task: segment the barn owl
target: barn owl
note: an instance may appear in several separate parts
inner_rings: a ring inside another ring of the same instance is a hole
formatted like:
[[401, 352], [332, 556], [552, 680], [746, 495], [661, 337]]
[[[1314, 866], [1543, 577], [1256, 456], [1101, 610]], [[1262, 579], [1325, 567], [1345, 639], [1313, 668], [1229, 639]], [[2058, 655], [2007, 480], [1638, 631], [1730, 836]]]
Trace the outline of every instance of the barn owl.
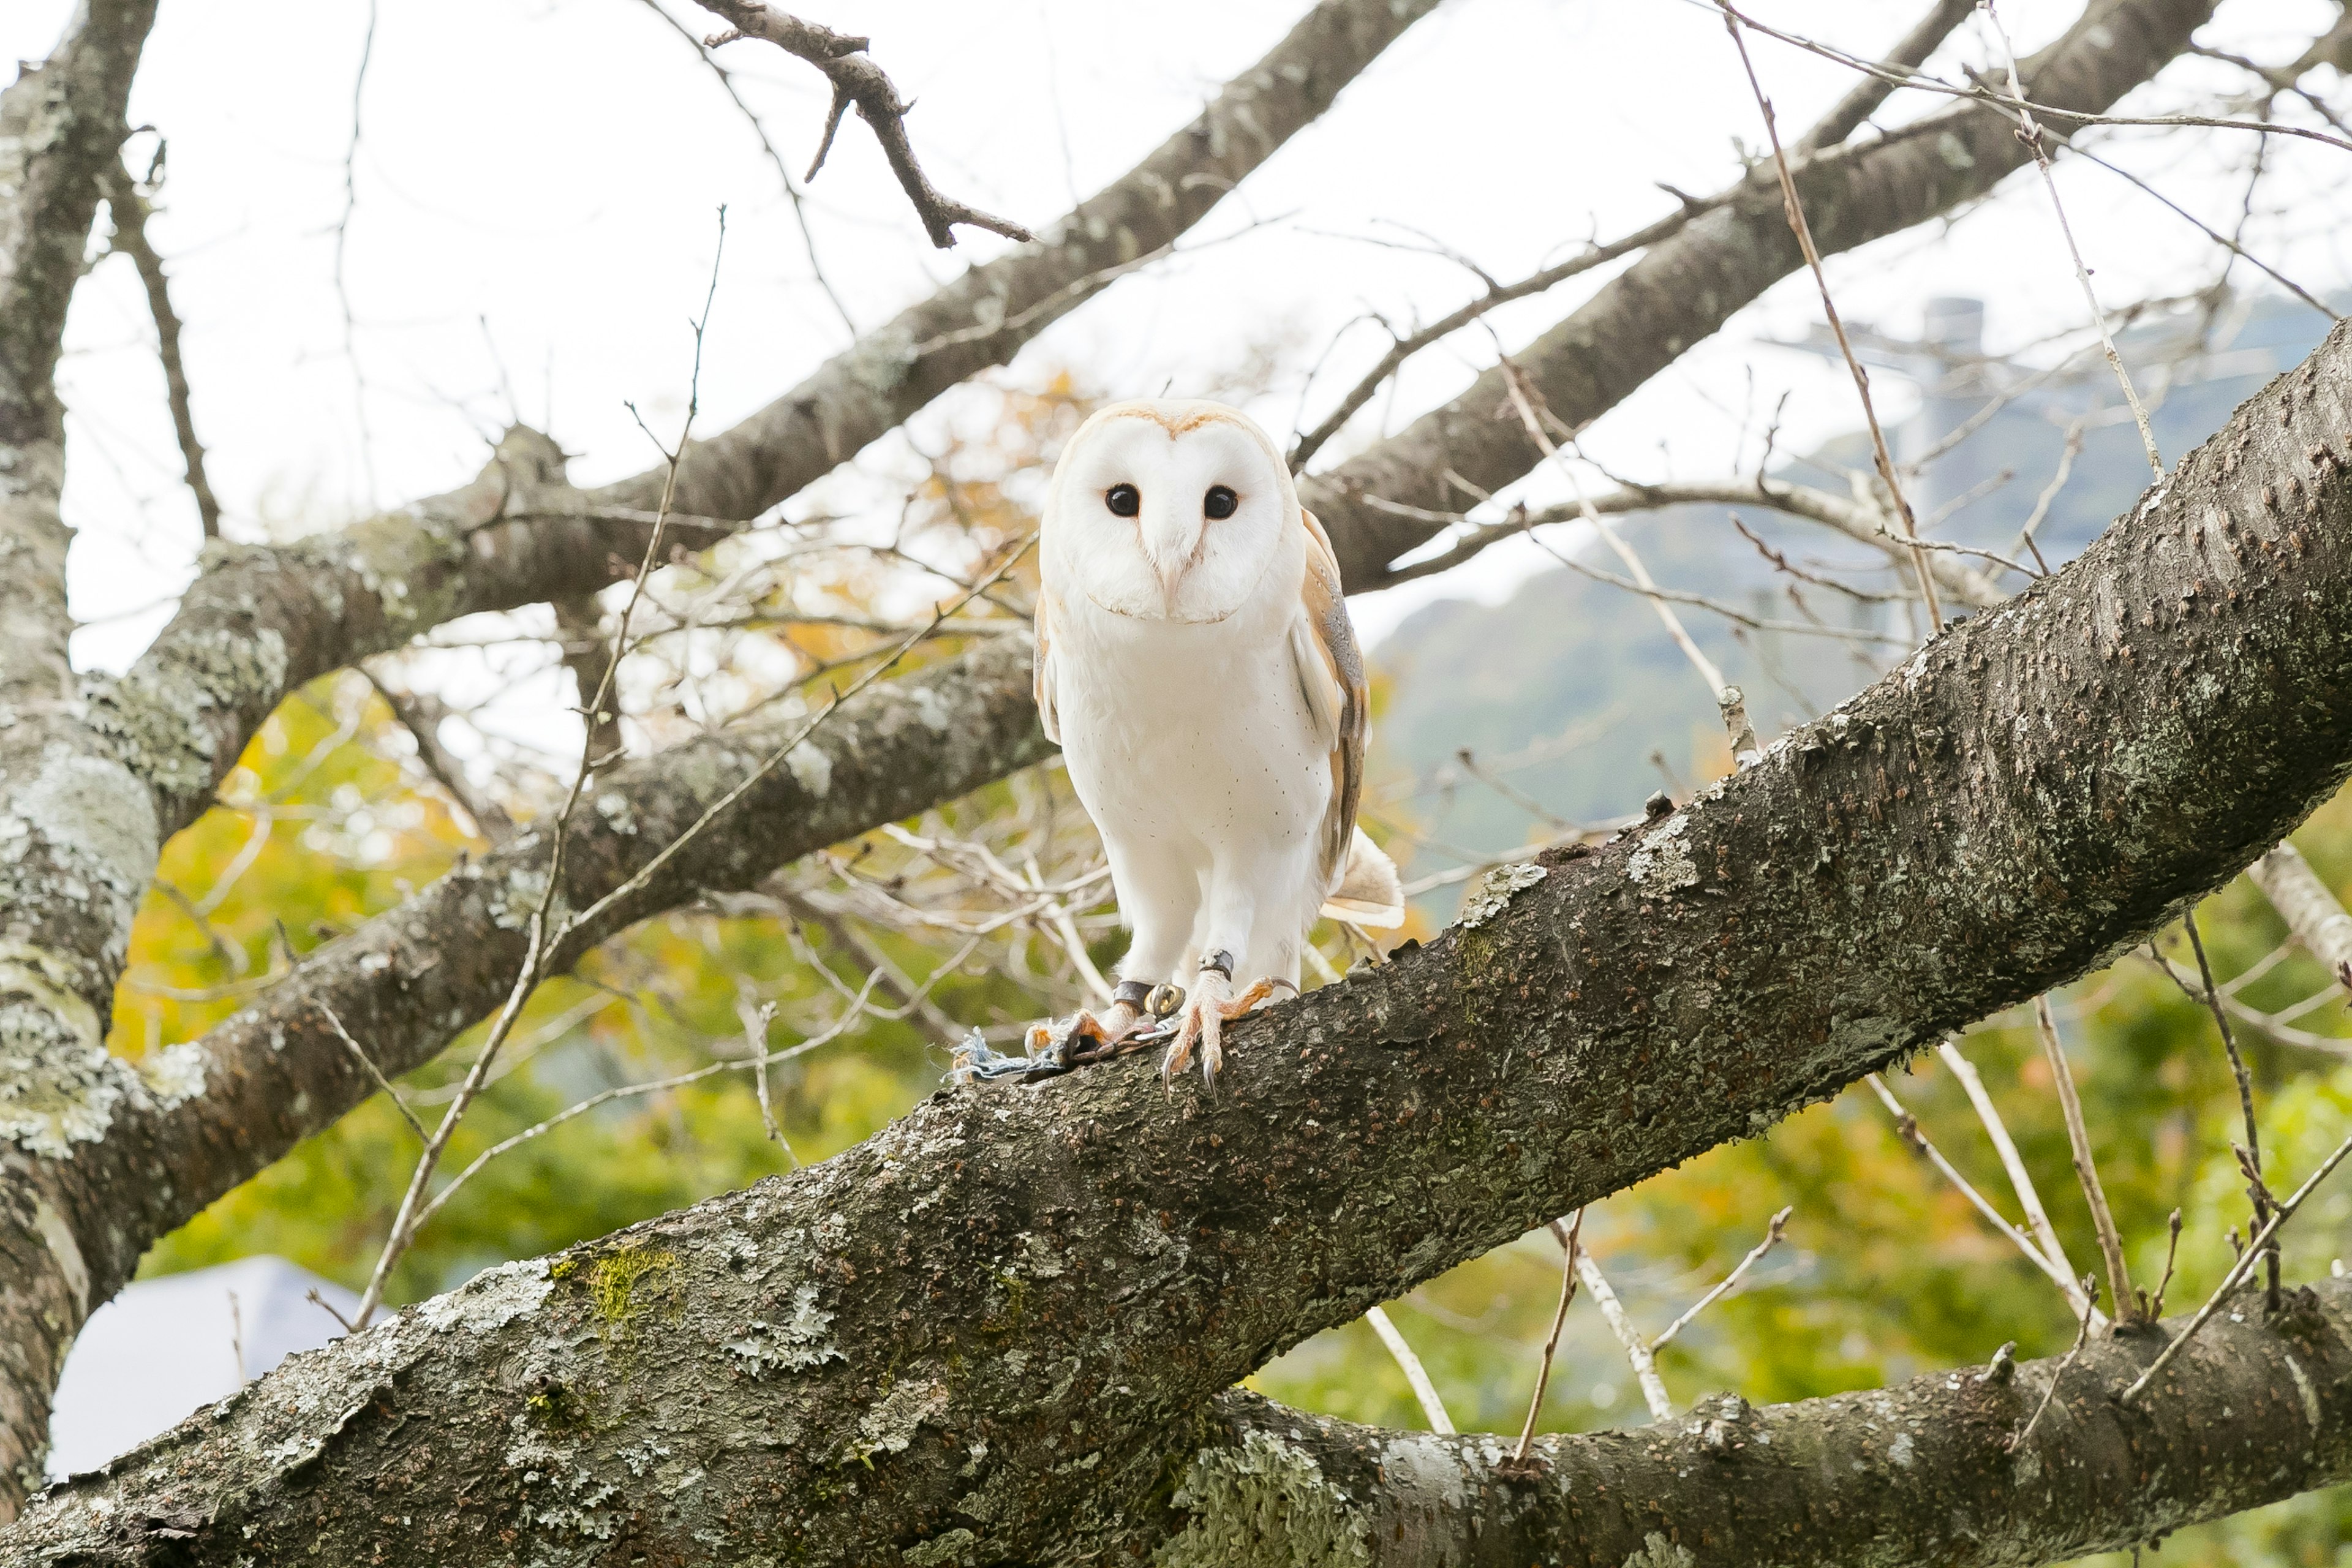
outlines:
[[1082, 425], [1058, 459], [1042, 523], [1035, 692], [1046, 735], [1062, 745], [1073, 785], [1104, 840], [1119, 911], [1133, 935], [1107, 1016], [1079, 1016], [1078, 1031], [1111, 1042], [1135, 1032], [1150, 990], [1166, 982], [1186, 993], [1162, 1066], [1163, 1079], [1186, 1069], [1195, 1049], [1212, 1084], [1222, 1064], [1222, 1026], [1282, 986], [1297, 992], [1303, 942], [1318, 912], [1371, 927], [1402, 923], [1402, 894], [1393, 864], [1355, 825], [1366, 737], [1367, 689], [1332, 551], [1318, 521], [1300, 505], [1287, 468], [1268, 437], [1240, 411], [1210, 402], [1129, 401], [1105, 407]]

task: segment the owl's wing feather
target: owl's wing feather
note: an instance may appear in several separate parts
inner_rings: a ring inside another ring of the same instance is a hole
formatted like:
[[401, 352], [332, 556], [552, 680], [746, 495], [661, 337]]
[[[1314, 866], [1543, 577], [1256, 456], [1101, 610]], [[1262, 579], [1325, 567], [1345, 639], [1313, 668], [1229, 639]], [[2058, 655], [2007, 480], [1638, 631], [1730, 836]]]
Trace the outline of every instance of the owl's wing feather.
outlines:
[[1051, 611], [1052, 596], [1041, 588], [1035, 603], [1034, 617], [1035, 648], [1034, 686], [1034, 697], [1044, 733], [1055, 746], [1062, 743], [1055, 692]]
[[1302, 508], [1299, 515], [1307, 537], [1307, 562], [1301, 586], [1300, 615], [1291, 640], [1297, 675], [1319, 736], [1330, 748], [1332, 796], [1320, 836], [1322, 868], [1328, 881], [1337, 883], [1349, 857], [1360, 790], [1366, 737], [1368, 693], [1362, 661], [1345, 607], [1341, 581], [1334, 552], [1318, 518]]

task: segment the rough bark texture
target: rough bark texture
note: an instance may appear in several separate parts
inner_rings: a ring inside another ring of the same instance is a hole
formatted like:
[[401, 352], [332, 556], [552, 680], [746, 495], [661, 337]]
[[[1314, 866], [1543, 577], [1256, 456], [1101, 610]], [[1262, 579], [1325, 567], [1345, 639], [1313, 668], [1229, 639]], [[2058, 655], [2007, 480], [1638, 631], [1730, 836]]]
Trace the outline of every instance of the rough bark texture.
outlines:
[[80, 724], [69, 660], [65, 564], [70, 534], [58, 511], [64, 475], [64, 416], [53, 383], [64, 324], [104, 179], [118, 156], [130, 85], [155, 11], [152, 0], [84, 0], [47, 63], [27, 68], [0, 96], [0, 906], [7, 914], [0, 938], [0, 1518], [11, 1510], [39, 1453], [53, 1380], [87, 1307], [88, 1279], [58, 1240], [58, 1208], [16, 1143], [39, 1139], [47, 1126], [38, 1103], [59, 1078], [100, 1096], [145, 1096], [152, 1086], [106, 1056], [99, 1042], [133, 910], [157, 855], [135, 781]]
[[[2103, 963], [2263, 852], [2352, 773], [2352, 328], [2341, 327], [2063, 572], [1940, 637], [1908, 664], [1692, 804], [1594, 852], [1498, 868], [1437, 942], [1240, 1026], [1217, 1100], [1132, 1058], [1028, 1088], [940, 1092], [877, 1137], [824, 1163], [542, 1262], [516, 1264], [279, 1376], [118, 1468], [40, 1504], [13, 1551], [131, 1557], [163, 1548], [147, 1521], [171, 1520], [179, 1561], [231, 1563], [253, 1532], [283, 1552], [412, 1554], [421, 1561], [1066, 1561], [1161, 1540], [1219, 1394], [1270, 1356], [1538, 1223], [1779, 1119], [1967, 1023]], [[2142, 1494], [2244, 1496], [2237, 1456], [2213, 1455], [2173, 1493], [2168, 1471]], [[2332, 1328], [2303, 1347], [2333, 1365]]]
[[[1558, 325], [1513, 356], [1561, 421], [1580, 426], [1616, 405], [1804, 261], [1784, 214], [1776, 175], [1766, 163], [1729, 199], [1649, 252]], [[1375, 500], [1444, 513], [1463, 510], [1473, 498], [1447, 477], [1455, 473], [1486, 492], [1504, 489], [1542, 458], [1510, 407], [1500, 372], [1487, 372], [1457, 398], [1358, 457], [1301, 484], [1301, 499], [1326, 523], [1350, 593], [1381, 586], [1388, 564], [1433, 537], [1440, 525], [1381, 509]], [[2009, 121], [1991, 110], [1964, 102], [1879, 139], [1832, 149], [1798, 163], [1795, 176], [1817, 246], [1825, 254], [1845, 251], [1950, 211], [2031, 161]], [[2074, 27], [2021, 68], [2035, 102], [2092, 113], [2105, 109], [2179, 54], [2213, 9], [2212, 0], [2094, 0]], [[2054, 140], [2071, 127], [2059, 116], [2044, 118]]]
[[[290, 1143], [289, 1122], [331, 1101], [301, 1099], [244, 1127], [214, 1122], [182, 1149], [150, 1124], [200, 1092], [224, 1059], [200, 1047], [174, 1047], [135, 1070], [102, 1050], [102, 1028], [135, 910], [163, 839], [195, 819], [266, 715], [302, 683], [461, 615], [586, 594], [627, 573], [643, 552], [656, 477], [589, 499], [568, 486], [555, 443], [527, 429], [510, 432], [479, 478], [457, 490], [312, 540], [274, 548], [213, 542], [173, 621], [125, 677], [75, 682], [66, 662], [61, 419], [51, 385], [58, 337], [102, 183], [114, 170], [129, 85], [153, 4], [89, 0], [54, 57], [0, 98], [0, 898], [11, 925], [0, 955], [0, 1518], [38, 1468], [49, 1388], [87, 1312], [111, 1294], [157, 1234], [146, 1216], [188, 1215]], [[739, 524], [823, 473], [962, 376], [1006, 359], [1045, 325], [1108, 285], [1111, 268], [1171, 241], [1300, 128], [1435, 0], [1326, 0], [1193, 124], [1036, 244], [977, 270], [851, 350], [789, 398], [688, 458], [677, 539], [709, 543], [712, 515]], [[478, 1012], [451, 1003], [426, 1026], [404, 969], [378, 968], [368, 1019], [388, 1018], [380, 1048], [404, 1061], [400, 1041], [441, 1041]], [[370, 933], [402, 945], [405, 963], [428, 966], [444, 931], [428, 922], [467, 890], [456, 882]], [[502, 939], [451, 948], [440, 986], [482, 989], [520, 942], [511, 930]], [[953, 795], [994, 773], [951, 783], [952, 763], [936, 755], [904, 772]], [[263, 1083], [353, 1072], [302, 1053]], [[1024, 740], [982, 726], [1000, 773], [1029, 756]], [[943, 798], [935, 793], [889, 806], [884, 820]], [[836, 837], [872, 824], [820, 815]]]
[[[519, 833], [481, 861], [460, 868], [388, 914], [317, 950], [264, 999], [190, 1047], [189, 1071], [205, 1091], [165, 1105], [156, 1100], [114, 1108], [104, 1139], [79, 1147], [55, 1184], [59, 1222], [82, 1259], [90, 1298], [102, 1302], [129, 1279], [146, 1247], [366, 1099], [377, 1087], [325, 1020], [331, 1007], [389, 1077], [420, 1066], [505, 995], [524, 959], [527, 922], [543, 888], [551, 841], [544, 826]], [[845, 706], [634, 895], [578, 933], [557, 956], [558, 971], [629, 924], [712, 889], [747, 889], [783, 863], [973, 789], [1050, 752], [1034, 713], [1028, 639], [1009, 637], [899, 682], [878, 685]], [[623, 883], [799, 731], [805, 720], [706, 736], [650, 761], [614, 767], [592, 784], [567, 839], [567, 884], [556, 913], [585, 908]]]
[[1509, 1466], [1510, 1440], [1381, 1430], [1290, 1411], [1239, 1391], [1219, 1398], [1220, 1438], [1195, 1455], [1176, 1499], [1182, 1528], [1160, 1551], [1164, 1563], [1242, 1568], [1310, 1563], [1403, 1568], [1589, 1568], [1796, 1565], [2031, 1565], [2134, 1546], [2161, 1533], [2352, 1479], [2352, 1281], [2326, 1280], [2298, 1293], [2277, 1318], [2265, 1321], [2257, 1290], [2206, 1327], [2157, 1389], [2128, 1409], [2115, 1401], [2183, 1321], [2174, 1318], [2154, 1333], [2103, 1336], [2065, 1371], [2048, 1409], [2032, 1418], [2064, 1358], [1927, 1374], [1895, 1387], [1765, 1407], [1718, 1394], [1674, 1421], [1622, 1432], [1538, 1439], [1533, 1474]]

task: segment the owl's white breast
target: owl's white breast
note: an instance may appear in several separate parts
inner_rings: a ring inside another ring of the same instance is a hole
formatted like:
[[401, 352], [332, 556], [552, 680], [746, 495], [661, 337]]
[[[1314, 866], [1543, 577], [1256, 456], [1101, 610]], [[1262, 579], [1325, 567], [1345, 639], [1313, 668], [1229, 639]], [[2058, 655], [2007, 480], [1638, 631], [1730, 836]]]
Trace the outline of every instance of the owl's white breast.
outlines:
[[1081, 594], [1057, 600], [1055, 636], [1056, 691], [1066, 759], [1080, 797], [1107, 838], [1148, 839], [1201, 862], [1219, 847], [1279, 853], [1311, 838], [1329, 805], [1332, 786], [1328, 750], [1317, 738], [1289, 651], [1288, 631], [1298, 612], [1295, 574], [1276, 568], [1233, 616], [1206, 626], [1107, 612]]

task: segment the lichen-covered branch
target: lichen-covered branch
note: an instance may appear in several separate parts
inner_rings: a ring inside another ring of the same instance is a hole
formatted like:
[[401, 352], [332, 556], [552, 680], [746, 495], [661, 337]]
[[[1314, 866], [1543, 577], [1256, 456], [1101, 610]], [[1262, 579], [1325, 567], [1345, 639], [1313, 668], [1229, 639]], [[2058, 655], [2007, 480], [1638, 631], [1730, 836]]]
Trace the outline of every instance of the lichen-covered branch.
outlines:
[[[96, 1100], [148, 1094], [151, 1085], [102, 1050], [102, 1026], [136, 901], [153, 868], [158, 843], [135, 780], [81, 727], [74, 704], [65, 572], [69, 533], [59, 512], [64, 474], [64, 416], [54, 382], [67, 310], [80, 273], [102, 182], [119, 154], [130, 85], [154, 16], [153, 0], [84, 0], [47, 62], [27, 64], [0, 96], [0, 904], [8, 913], [0, 942], [0, 1150], [49, 1124], [47, 1100], [64, 1085]], [[0, 1196], [0, 1290], [14, 1321], [0, 1335], [0, 1518], [12, 1511], [46, 1428], [48, 1391], [85, 1308], [88, 1278], [60, 1234], [53, 1195], [37, 1184], [7, 1183]]]
[[[126, 1557], [166, 1518], [185, 1562], [229, 1563], [252, 1534], [331, 1556], [403, 1552], [445, 1564], [610, 1556], [827, 1563], [1063, 1561], [1128, 1550], [1184, 1522], [1162, 1511], [1214, 1433], [1213, 1400], [1271, 1355], [1541, 1223], [1780, 1118], [1983, 1016], [2108, 962], [2263, 853], [2352, 773], [2352, 329], [2342, 326], [2063, 571], [1939, 637], [1906, 665], [1691, 803], [1606, 845], [1496, 869], [1438, 941], [1239, 1025], [1215, 1099], [1130, 1057], [1032, 1086], [945, 1091], [834, 1160], [540, 1263], [516, 1265], [289, 1371], [115, 1468], [41, 1503], [10, 1550]], [[2180, 1497], [2249, 1497], [2271, 1436], [2246, 1449], [2209, 1449]], [[2336, 1394], [2314, 1391], [2273, 1415], [2324, 1426]], [[2310, 1365], [2341, 1358], [2320, 1336]]]
[[[175, 1105], [117, 1116], [104, 1142], [75, 1152], [105, 1199], [72, 1217], [86, 1226], [94, 1293], [101, 1301], [127, 1279], [145, 1247], [363, 1100], [378, 1087], [326, 1017], [331, 1009], [390, 1076], [414, 1069], [504, 998], [526, 951], [526, 923], [544, 885], [550, 836], [543, 825], [521, 831], [391, 911], [309, 954], [281, 984], [192, 1047], [208, 1091]], [[557, 973], [629, 924], [710, 891], [747, 889], [790, 860], [969, 792], [1051, 753], [1034, 716], [1028, 639], [1005, 637], [852, 700], [642, 889], [565, 944], [547, 966]], [[565, 886], [553, 915], [585, 908], [626, 881], [806, 721], [795, 720], [715, 734], [596, 775], [567, 835]]]
[[[1650, 250], [1563, 321], [1512, 357], [1558, 419], [1578, 427], [1613, 406], [1804, 261], [1769, 166], [1751, 173], [1736, 193]], [[1523, 477], [1542, 457], [1515, 419], [1496, 417], [1507, 395], [1500, 368], [1483, 374], [1458, 397], [1359, 456], [1301, 484], [1301, 499], [1326, 523], [1351, 593], [1383, 586], [1390, 563], [1433, 537], [1443, 525], [1412, 513], [1457, 511], [1469, 496], [1449, 475], [1491, 493]], [[1986, 107], [1964, 102], [1876, 138], [1823, 150], [1798, 163], [1793, 173], [1816, 245], [1824, 255], [1842, 252], [1914, 226], [1985, 193], [2031, 159], [2008, 120]], [[2093, 0], [2069, 32], [2021, 67], [2035, 102], [2089, 111], [2103, 110], [2179, 54], [2213, 9], [2212, 0]], [[1375, 498], [1409, 509], [1402, 512], [1376, 506]]]
[[1285, 1409], [1241, 1391], [1219, 1396], [1215, 1436], [1192, 1458], [1175, 1497], [1180, 1525], [1157, 1559], [1170, 1568], [1236, 1568], [1310, 1562], [1396, 1568], [1517, 1568], [1530, 1562], [1588, 1568], [1703, 1563], [1717, 1568], [1801, 1563], [1936, 1563], [1945, 1568], [2051, 1563], [2137, 1545], [2175, 1530], [2352, 1479], [2352, 1281], [2323, 1279], [2272, 1319], [2255, 1305], [2199, 1335], [2160, 1395], [2127, 1411], [2114, 1400], [2185, 1321], [2096, 1340], [2061, 1376], [2051, 1407], [2011, 1451], [2065, 1358], [1937, 1372], [1889, 1388], [1757, 1408], [1733, 1394], [1703, 1398], [1686, 1416], [1636, 1430], [1538, 1439], [1528, 1468], [1511, 1467], [1506, 1441], [1370, 1428]]

